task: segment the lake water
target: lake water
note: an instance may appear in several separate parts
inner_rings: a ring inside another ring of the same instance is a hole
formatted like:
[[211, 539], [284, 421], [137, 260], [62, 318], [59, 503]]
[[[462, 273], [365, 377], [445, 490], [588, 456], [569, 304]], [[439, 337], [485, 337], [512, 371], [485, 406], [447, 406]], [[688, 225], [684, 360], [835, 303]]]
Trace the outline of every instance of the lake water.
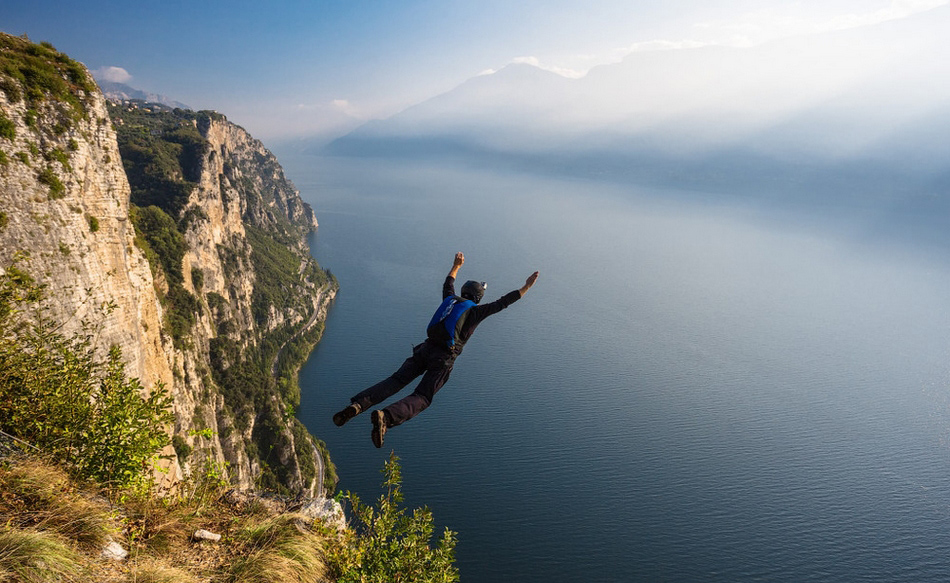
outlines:
[[[439, 525], [459, 532], [458, 563], [465, 583], [536, 582], [949, 581], [950, 573], [950, 273], [944, 250], [888, 234], [886, 212], [867, 208], [830, 217], [825, 212], [769, 211], [737, 200], [584, 181], [386, 161], [280, 155], [281, 162], [319, 218], [314, 254], [340, 281], [341, 291], [329, 315], [324, 338], [301, 373], [301, 420], [328, 445], [341, 477], [340, 487], [369, 500], [379, 496], [382, 464], [392, 450], [401, 458], [408, 507], [429, 505]], [[525, 298], [481, 325], [430, 409], [387, 434], [383, 450], [371, 446], [368, 415], [337, 429], [329, 419], [356, 392], [392, 373], [422, 338], [456, 250], [467, 254], [459, 279], [488, 280], [487, 301], [519, 287], [534, 269], [541, 279]]]

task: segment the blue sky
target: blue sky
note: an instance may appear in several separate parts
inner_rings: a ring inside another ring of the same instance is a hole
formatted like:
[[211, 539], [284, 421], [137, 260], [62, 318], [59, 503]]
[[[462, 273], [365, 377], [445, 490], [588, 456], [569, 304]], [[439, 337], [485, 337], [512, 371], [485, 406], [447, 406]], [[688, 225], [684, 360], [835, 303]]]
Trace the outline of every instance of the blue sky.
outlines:
[[449, 89], [471, 77], [516, 62], [528, 62], [574, 77], [595, 65], [616, 61], [631, 51], [719, 44], [749, 47], [775, 38], [864, 25], [905, 16], [943, 4], [949, 0], [620, 0], [482, 1], [446, 0], [265, 2], [202, 0], [143, 3], [103, 1], [2, 0], [0, 30], [17, 35], [25, 33], [34, 41], [48, 41], [101, 74], [107, 72], [137, 88], [164, 94], [195, 107], [218, 110], [266, 141], [312, 135], [336, 136], [368, 119], [383, 117]]

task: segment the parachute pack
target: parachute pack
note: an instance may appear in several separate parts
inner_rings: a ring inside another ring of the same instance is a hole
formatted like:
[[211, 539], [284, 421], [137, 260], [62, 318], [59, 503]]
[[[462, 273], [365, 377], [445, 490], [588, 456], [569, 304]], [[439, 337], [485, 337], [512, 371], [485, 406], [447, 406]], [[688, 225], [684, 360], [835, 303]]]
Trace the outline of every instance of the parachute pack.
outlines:
[[449, 348], [454, 347], [465, 320], [465, 316], [468, 310], [476, 305], [475, 302], [455, 296], [448, 296], [440, 305], [433, 316], [427, 328], [427, 334], [429, 338], [444, 343]]

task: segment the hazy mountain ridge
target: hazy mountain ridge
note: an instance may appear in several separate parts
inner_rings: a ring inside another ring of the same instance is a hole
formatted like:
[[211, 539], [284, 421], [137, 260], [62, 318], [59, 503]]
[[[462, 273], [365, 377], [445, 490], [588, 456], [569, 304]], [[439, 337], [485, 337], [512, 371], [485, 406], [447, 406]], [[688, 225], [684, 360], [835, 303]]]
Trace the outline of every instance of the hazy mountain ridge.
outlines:
[[386, 119], [367, 124], [327, 146], [331, 153], [354, 155], [454, 155], [522, 167], [555, 167], [561, 172], [653, 182], [673, 178], [676, 185], [729, 189], [754, 177], [750, 186], [783, 187], [791, 182], [823, 183], [848, 175], [874, 189], [892, 182], [923, 191], [946, 182], [950, 149], [943, 128], [950, 128], [950, 63], [938, 56], [944, 43], [944, 31], [950, 29], [950, 7], [944, 6], [909, 18], [862, 28], [780, 40], [751, 48], [708, 47], [631, 54], [620, 63], [596, 67], [581, 79], [569, 79], [526, 65], [511, 65], [494, 74], [473, 78], [452, 90]]
[[171, 108], [192, 109], [191, 107], [183, 103], [177, 101], [165, 95], [142, 91], [123, 83], [101, 80], [97, 80], [100, 89], [106, 98], [114, 101], [139, 100], [150, 103], [157, 103]]

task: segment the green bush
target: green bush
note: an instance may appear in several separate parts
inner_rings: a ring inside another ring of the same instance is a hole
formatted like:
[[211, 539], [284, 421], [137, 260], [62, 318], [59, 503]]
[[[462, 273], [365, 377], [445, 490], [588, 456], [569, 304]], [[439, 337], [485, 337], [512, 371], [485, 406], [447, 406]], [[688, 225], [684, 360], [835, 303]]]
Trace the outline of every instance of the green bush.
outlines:
[[193, 287], [194, 287], [195, 291], [200, 293], [203, 287], [204, 274], [201, 268], [197, 267], [193, 267], [191, 271]]
[[190, 333], [197, 320], [197, 316], [202, 312], [202, 306], [197, 298], [179, 283], [170, 287], [168, 294], [165, 296], [166, 314], [166, 321], [168, 330], [177, 346], [182, 347], [190, 344]]
[[39, 174], [37, 178], [39, 182], [48, 186], [49, 186], [49, 199], [54, 200], [65, 198], [66, 190], [64, 185], [50, 167], [45, 167]]
[[98, 358], [92, 345], [96, 331], [89, 329], [71, 336], [61, 335], [57, 324], [49, 320], [38, 306], [43, 292], [30, 276], [13, 265], [0, 276], [0, 386], [4, 387], [4, 396], [0, 403], [0, 429], [34, 445], [65, 465], [80, 479], [92, 480], [115, 488], [133, 488], [148, 485], [150, 478], [149, 468], [160, 450], [170, 442], [165, 429], [173, 420], [169, 393], [159, 383], [146, 397], [138, 379], [127, 379], [119, 348], [113, 346], [105, 360]]
[[59, 161], [63, 169], [68, 172], [72, 172], [72, 168], [70, 164], [68, 155], [62, 150], [58, 148], [56, 148], [51, 151], [46, 153], [44, 156], [49, 162], [54, 160]]
[[15, 139], [16, 134], [15, 125], [1, 110], [0, 112], [0, 138], [5, 138], [11, 141]]
[[206, 294], [206, 299], [210, 308], [213, 310], [218, 310], [223, 308], [228, 305], [227, 301], [224, 297], [219, 294], [215, 292], [210, 292]]
[[[184, 280], [182, 269], [182, 260], [187, 249], [187, 245], [173, 218], [157, 206], [139, 207], [134, 205], [130, 210], [130, 216], [137, 234], [147, 243], [148, 248], [154, 252], [149, 261], [158, 260], [170, 285], [175, 284], [181, 284]], [[154, 264], [152, 273], [156, 272]]]
[[434, 530], [432, 513], [426, 508], [415, 509], [410, 516], [402, 507], [401, 473], [397, 457], [392, 453], [383, 470], [385, 477], [383, 487], [385, 491], [380, 497], [376, 508], [363, 504], [355, 494], [347, 493], [353, 513], [362, 525], [355, 539], [344, 539], [328, 549], [328, 561], [339, 583], [447, 583], [459, 581], [459, 573], [454, 564], [454, 552], [457, 541], [455, 533], [446, 529], [435, 548], [430, 548], [429, 543]]
[[177, 457], [183, 462], [187, 460], [193, 450], [193, 449], [181, 435], [174, 435], [172, 438], [172, 444], [176, 452]]

